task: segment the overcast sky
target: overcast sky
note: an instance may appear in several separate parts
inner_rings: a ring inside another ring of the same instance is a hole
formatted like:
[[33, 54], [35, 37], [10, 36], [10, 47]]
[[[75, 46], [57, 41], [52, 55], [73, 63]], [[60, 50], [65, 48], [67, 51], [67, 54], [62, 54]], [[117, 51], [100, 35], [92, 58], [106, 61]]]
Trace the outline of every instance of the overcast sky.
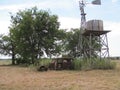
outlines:
[[[80, 17], [81, 19], [78, 0], [0, 0], [0, 34], [7, 34], [9, 31], [8, 27], [10, 26], [10, 16], [9, 12], [14, 13], [18, 12], [18, 10], [23, 10], [26, 8], [30, 8], [36, 6], [39, 8], [37, 9], [50, 10], [52, 14], [54, 14], [58, 15], [59, 19], [59, 21], [61, 24], [60, 28], [66, 29], [75, 28], [80, 28]], [[95, 5], [87, 4], [85, 8], [85, 12], [87, 13], [86, 18], [88, 20], [94, 19], [98, 19], [103, 20], [104, 24], [104, 29], [107, 30], [111, 30], [111, 31], [108, 35], [109, 46], [110, 50], [110, 56], [120, 56], [120, 39], [119, 41], [120, 35], [120, 27], [119, 29], [120, 23], [120, 0], [101, 0], [102, 5]], [[86, 2], [90, 3], [93, 0], [86, 0]]]

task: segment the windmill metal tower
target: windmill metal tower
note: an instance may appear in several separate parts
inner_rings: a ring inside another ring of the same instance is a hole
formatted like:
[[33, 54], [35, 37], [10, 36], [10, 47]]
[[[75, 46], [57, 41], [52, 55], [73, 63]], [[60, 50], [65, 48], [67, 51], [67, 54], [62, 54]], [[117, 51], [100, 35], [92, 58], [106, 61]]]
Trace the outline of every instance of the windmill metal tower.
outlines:
[[[81, 57], [86, 58], [101, 58], [99, 59], [109, 57], [109, 49], [108, 44], [107, 33], [111, 31], [104, 30], [103, 27], [103, 22], [102, 20], [98, 20], [94, 19], [95, 20], [90, 20], [86, 22], [86, 13], [84, 12], [84, 8], [86, 4], [86, 1], [85, 0], [81, 0], [80, 2], [79, 0], [79, 5], [81, 13], [81, 21], [80, 36], [78, 46], [78, 50], [80, 54]], [[101, 3], [101, 1], [99, 0], [95, 0], [91, 2], [93, 3], [92, 4], [100, 5]]]

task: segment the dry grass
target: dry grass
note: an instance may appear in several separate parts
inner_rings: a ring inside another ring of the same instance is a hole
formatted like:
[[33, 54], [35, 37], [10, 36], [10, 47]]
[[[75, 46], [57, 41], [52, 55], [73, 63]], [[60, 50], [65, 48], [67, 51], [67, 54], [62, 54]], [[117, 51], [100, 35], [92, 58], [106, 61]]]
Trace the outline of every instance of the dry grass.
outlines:
[[31, 68], [26, 68], [15, 66], [0, 66], [0, 90], [120, 90], [120, 61], [114, 61], [117, 62], [117, 68], [114, 70], [100, 70], [82, 71], [57, 71], [39, 72], [35, 71], [30, 69]]

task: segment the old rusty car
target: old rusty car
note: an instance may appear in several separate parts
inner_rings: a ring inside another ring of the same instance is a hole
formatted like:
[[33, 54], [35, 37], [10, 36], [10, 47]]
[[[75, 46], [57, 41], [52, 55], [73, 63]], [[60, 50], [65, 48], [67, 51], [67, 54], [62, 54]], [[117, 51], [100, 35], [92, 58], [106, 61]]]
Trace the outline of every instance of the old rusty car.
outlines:
[[53, 58], [51, 62], [50, 61], [49, 65], [45, 66], [47, 65], [43, 65], [39, 67], [39, 71], [43, 71], [52, 70], [72, 70], [73, 68], [73, 58], [69, 58], [65, 57], [67, 58]]

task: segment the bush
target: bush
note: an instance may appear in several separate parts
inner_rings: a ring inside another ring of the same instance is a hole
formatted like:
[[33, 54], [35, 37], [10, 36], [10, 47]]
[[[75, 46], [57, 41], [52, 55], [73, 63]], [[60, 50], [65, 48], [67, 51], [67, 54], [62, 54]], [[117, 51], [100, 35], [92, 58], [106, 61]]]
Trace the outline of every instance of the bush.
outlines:
[[75, 70], [84, 70], [97, 69], [114, 69], [116, 65], [116, 63], [114, 62], [109, 61], [111, 60], [103, 59], [98, 59], [92, 58], [94, 59], [75, 59], [73, 62], [74, 71]]
[[52, 60], [50, 59], [42, 59], [40, 60], [39, 61], [39, 66], [47, 66], [48, 67]]
[[73, 68], [76, 70], [81, 70], [82, 66], [82, 60], [75, 59], [73, 62]]

